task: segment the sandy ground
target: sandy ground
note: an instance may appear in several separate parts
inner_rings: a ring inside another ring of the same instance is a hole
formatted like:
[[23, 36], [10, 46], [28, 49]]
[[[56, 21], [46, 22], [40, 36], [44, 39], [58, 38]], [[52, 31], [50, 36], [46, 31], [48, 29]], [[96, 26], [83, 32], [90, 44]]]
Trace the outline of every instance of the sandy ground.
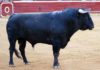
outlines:
[[[60, 53], [59, 59], [61, 67], [60, 66], [59, 70], [100, 70], [100, 14], [91, 14], [92, 18], [94, 22], [95, 26], [94, 30], [90, 31], [89, 30], [85, 31], [79, 31], [76, 33], [74, 35], [71, 39], [71, 41], [69, 43], [66, 47], [66, 48], [61, 50]], [[8, 50], [9, 46], [6, 33], [6, 24], [8, 17], [2, 17], [4, 18], [0, 18], [0, 70], [53, 70], [52, 66], [53, 62], [52, 47], [51, 45], [42, 44], [40, 43], [35, 45], [35, 46], [34, 50], [29, 43], [27, 43], [26, 52], [27, 57], [30, 62], [30, 64], [29, 65], [25, 65], [22, 60], [19, 59], [15, 56], [14, 55], [14, 60], [16, 67], [9, 67], [8, 63], [9, 61], [9, 52]], [[16, 46], [18, 50], [18, 45], [16, 45]]]

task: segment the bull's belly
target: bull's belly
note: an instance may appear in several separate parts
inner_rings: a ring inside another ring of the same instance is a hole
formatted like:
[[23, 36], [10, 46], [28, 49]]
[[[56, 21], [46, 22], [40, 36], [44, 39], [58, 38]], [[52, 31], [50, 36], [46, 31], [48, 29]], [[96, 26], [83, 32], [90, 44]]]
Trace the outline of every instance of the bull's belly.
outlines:
[[[67, 38], [66, 37], [62, 37], [60, 34], [57, 34], [55, 35], [56, 34], [40, 33], [39, 31], [38, 33], [26, 34], [24, 33], [24, 34], [20, 34], [18, 35], [19, 38], [22, 38], [27, 41], [30, 42], [33, 45], [37, 43], [53, 44], [55, 41], [57, 41], [57, 40], [61, 40], [60, 42], [62, 42], [60, 43], [62, 46], [65, 46], [67, 41], [68, 41], [66, 40]], [[62, 40], [64, 38], [64, 40]], [[56, 40], [56, 39], [58, 39]], [[38, 34], [39, 33], [39, 34]], [[61, 38], [62, 38], [62, 39]], [[59, 42], [58, 43], [59, 43]]]
[[26, 40], [32, 44], [39, 43], [51, 44], [51, 42], [50, 38], [46, 37], [31, 37], [33, 38], [29, 38]]

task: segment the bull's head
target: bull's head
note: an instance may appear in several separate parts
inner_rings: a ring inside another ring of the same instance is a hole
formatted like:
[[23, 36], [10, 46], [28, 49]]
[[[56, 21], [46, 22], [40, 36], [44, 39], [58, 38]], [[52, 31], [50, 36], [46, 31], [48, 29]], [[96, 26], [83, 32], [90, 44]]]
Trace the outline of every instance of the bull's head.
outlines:
[[78, 18], [80, 25], [80, 30], [86, 30], [87, 29], [91, 30], [95, 27], [94, 26], [93, 22], [90, 16], [88, 11], [82, 9], [78, 9], [78, 14], [79, 12], [78, 17]]

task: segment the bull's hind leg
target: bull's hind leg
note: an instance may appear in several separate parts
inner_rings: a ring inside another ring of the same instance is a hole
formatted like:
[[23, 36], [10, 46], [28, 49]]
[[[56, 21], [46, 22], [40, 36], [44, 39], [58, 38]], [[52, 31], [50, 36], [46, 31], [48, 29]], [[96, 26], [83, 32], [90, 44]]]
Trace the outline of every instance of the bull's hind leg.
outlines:
[[13, 58], [13, 54], [15, 50], [15, 46], [16, 40], [14, 38], [10, 37], [8, 38], [9, 40], [10, 46], [9, 51], [10, 49], [10, 56], [9, 65], [14, 65]]
[[26, 40], [18, 40], [19, 45], [19, 49], [21, 53], [23, 60], [25, 64], [28, 64], [27, 57], [26, 59], [25, 52]]

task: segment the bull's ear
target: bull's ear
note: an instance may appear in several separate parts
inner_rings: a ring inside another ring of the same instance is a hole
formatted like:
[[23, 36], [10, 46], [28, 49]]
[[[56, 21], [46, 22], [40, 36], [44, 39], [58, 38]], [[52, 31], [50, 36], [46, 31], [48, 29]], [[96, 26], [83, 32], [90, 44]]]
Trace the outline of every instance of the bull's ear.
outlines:
[[80, 14], [84, 14], [89, 12], [87, 11], [82, 9], [78, 9], [78, 11]]

